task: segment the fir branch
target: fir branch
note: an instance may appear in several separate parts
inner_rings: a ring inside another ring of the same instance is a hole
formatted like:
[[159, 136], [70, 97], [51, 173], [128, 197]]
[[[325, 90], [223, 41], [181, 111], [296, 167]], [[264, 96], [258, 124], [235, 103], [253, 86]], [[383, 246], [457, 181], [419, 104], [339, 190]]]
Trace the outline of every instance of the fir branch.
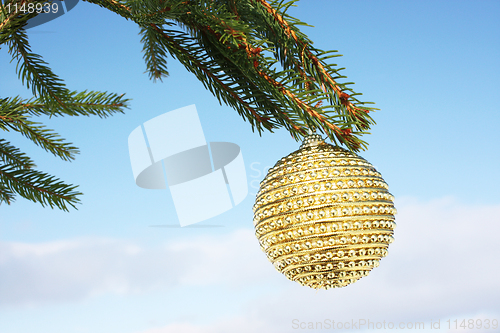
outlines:
[[150, 79], [162, 81], [162, 77], [167, 77], [169, 74], [167, 68], [167, 64], [166, 57], [165, 48], [161, 47], [162, 46], [161, 42], [157, 39], [159, 35], [155, 30], [155, 26], [148, 26], [144, 27], [141, 27], [140, 35], [142, 35], [141, 41], [143, 45], [144, 60], [146, 61], [147, 71], [149, 74]]
[[[17, 131], [30, 140], [45, 150], [59, 157], [63, 160], [68, 161], [72, 160], [76, 157], [74, 155], [79, 153], [79, 149], [71, 145], [73, 144], [65, 141], [55, 132], [47, 128], [41, 123], [31, 121], [27, 119], [22, 120], [24, 121], [18, 120], [11, 121], [10, 125]], [[0, 124], [4, 121], [0, 120]]]
[[87, 91], [78, 92], [74, 91], [69, 93], [68, 99], [64, 101], [65, 108], [57, 103], [52, 103], [40, 98], [23, 99], [19, 97], [0, 99], [0, 117], [15, 118], [19, 120], [25, 119], [27, 115], [36, 116], [44, 115], [53, 116], [97, 116], [101, 118], [105, 118], [116, 113], [124, 113], [123, 109], [128, 107], [130, 99], [124, 98], [124, 94], [119, 95], [114, 93]]
[[15, 194], [7, 187], [0, 183], [0, 204], [3, 202], [10, 204], [14, 201], [15, 201]]
[[132, 16], [130, 12], [130, 8], [121, 2], [124, 2], [119, 0], [118, 1], [112, 0], [83, 0], [91, 3], [96, 4], [111, 11], [116, 13], [121, 16], [127, 19], [132, 19]]
[[74, 159], [74, 155], [78, 153], [78, 149], [70, 143], [65, 142], [58, 134], [53, 131], [48, 129], [40, 123], [31, 121], [27, 115], [17, 108], [15, 106], [18, 99], [3, 99], [0, 105], [0, 128], [6, 130], [11, 129], [18, 132], [45, 150], [67, 161]]
[[[297, 140], [306, 134], [306, 128], [317, 128], [335, 142], [339, 142], [355, 152], [367, 146], [360, 138], [375, 123], [368, 113], [377, 109], [366, 107], [366, 102], [359, 101], [349, 82], [340, 82], [346, 78], [341, 73], [342, 69], [327, 61], [340, 55], [335, 51], [324, 51], [314, 48], [311, 41], [298, 28], [307, 24], [285, 13], [297, 0], [196, 0], [87, 0], [138, 24], [141, 30], [144, 58], [150, 79], [159, 80], [168, 75], [167, 54], [177, 59], [220, 101], [232, 107], [260, 133], [265, 130], [272, 131], [283, 126]], [[43, 115], [54, 116], [85, 116], [96, 115], [103, 118], [124, 110], [128, 105], [128, 100], [121, 95], [92, 91], [70, 92], [39, 55], [32, 53], [24, 27], [36, 13], [27, 14], [7, 13], [4, 4], [0, 2], [0, 46], [7, 43], [13, 60], [17, 61], [16, 71], [23, 84], [32, 90], [35, 97], [30, 99], [17, 97], [0, 99], [0, 129], [17, 131], [44, 149], [65, 160], [73, 159], [78, 150], [40, 123], [32, 121], [30, 117]], [[12, 202], [16, 193], [46, 205], [67, 210], [67, 205], [74, 206], [80, 193], [74, 191], [74, 186], [64, 184], [52, 176], [33, 170], [34, 162], [8, 142], [0, 138], [0, 202]], [[24, 4], [24, 0], [6, 0], [10, 3]], [[183, 31], [174, 30], [175, 25]], [[43, 0], [32, 0], [34, 4]]]
[[[235, 1], [231, 0], [201, 0], [197, 1], [165, 0], [146, 0], [140, 3], [133, 1], [89, 1], [96, 3], [105, 3], [107, 7], [128, 19], [132, 19], [141, 26], [144, 57], [149, 74], [154, 81], [168, 75], [166, 53], [176, 58], [212, 92], [220, 102], [231, 106], [260, 133], [265, 129], [272, 131], [278, 127], [285, 127], [296, 140], [305, 135], [307, 127], [317, 127], [332, 140], [346, 145], [348, 149], [356, 151], [368, 145], [359, 138], [374, 122], [368, 114], [374, 108], [367, 108], [364, 103], [356, 99], [357, 94], [348, 87], [349, 83], [340, 83], [336, 80], [344, 77], [338, 73], [342, 70], [326, 62], [331, 57], [339, 55], [312, 48], [312, 42], [297, 27], [306, 24], [285, 13], [296, 1], [274, 1], [269, 3], [264, 0]], [[182, 35], [179, 31], [163, 28], [173, 22], [188, 33]], [[282, 64], [282, 70], [276, 69], [276, 60]], [[318, 107], [318, 103], [327, 101], [326, 106]]]
[[[213, 68], [214, 63], [203, 59], [204, 49], [196, 47], [194, 42], [189, 35], [173, 30], [162, 30], [155, 25], [152, 25], [153, 29], [163, 38], [163, 42], [172, 56], [176, 58], [185, 65], [188, 70], [197, 76], [197, 77], [207, 89], [217, 96], [219, 101], [223, 101], [227, 104], [234, 107], [241, 115], [245, 115], [249, 114], [257, 116], [256, 112], [249, 102], [245, 101], [239, 93], [229, 85], [225, 83], [223, 78], [226, 73], [223, 68]], [[262, 130], [259, 122], [253, 123], [259, 132]], [[225, 74], [220, 74], [221, 70]]]
[[22, 109], [32, 115], [65, 116], [97, 116], [101, 118], [106, 118], [116, 113], [124, 113], [123, 109], [129, 107], [129, 99], [124, 98], [124, 94], [120, 94], [104, 92], [89, 91], [85, 91], [79, 92], [73, 91], [68, 93], [68, 98], [64, 102], [64, 107], [57, 103], [47, 103], [42, 99], [33, 99], [24, 101], [17, 106]]
[[68, 97], [69, 92], [62, 81], [52, 71], [47, 65], [40, 55], [35, 54], [31, 52], [31, 48], [29, 44], [27, 35], [25, 29], [16, 29], [11, 35], [7, 42], [12, 59], [17, 61], [16, 71], [23, 84], [26, 84], [27, 88], [31, 88], [34, 95], [47, 100], [52, 100], [58, 103], [61, 107], [65, 107], [64, 102]]
[[[27, 22], [30, 19], [38, 15], [35, 10], [33, 13], [23, 13], [14, 10], [9, 12], [7, 11], [6, 7], [9, 3], [12, 8], [20, 8], [24, 5], [29, 2], [34, 3], [43, 3], [47, 1], [43, 0], [35, 0], [27, 1], [23, 0], [19, 1], [13, 0], [6, 0], [4, 1], [0, 1], [0, 45], [4, 44], [11, 37], [12, 33], [23, 27]], [[13, 6], [17, 5], [17, 7]]]
[[[329, 94], [329, 100], [333, 107], [334, 111], [344, 115], [344, 125], [350, 124], [361, 130], [366, 130], [373, 121], [367, 114], [369, 110], [368, 108], [360, 108], [349, 100], [359, 101], [344, 92], [347, 90], [351, 91], [353, 90], [346, 87], [347, 83], [339, 84], [331, 77], [334, 75], [338, 76], [338, 72], [342, 69], [335, 69], [331, 65], [327, 65], [323, 62], [330, 56], [318, 58], [316, 54], [325, 54], [326, 52], [313, 48], [310, 41], [294, 26], [303, 23], [295, 19], [290, 19], [286, 20], [284, 14], [275, 9], [264, 0], [254, 0], [255, 5], [260, 4], [263, 8], [260, 12], [266, 19], [267, 29], [273, 33], [266, 35], [272, 38], [278, 38], [282, 40], [287, 40], [287, 43], [276, 43], [276, 49], [284, 68], [293, 68], [302, 74], [303, 78], [303, 83], [305, 90], [312, 90], [312, 87], [316, 87]], [[347, 144], [348, 148], [358, 150], [360, 145], [367, 145], [355, 137], [354, 139], [345, 131], [340, 132], [332, 127], [328, 126], [334, 131], [325, 131], [333, 141], [332, 133], [340, 141]], [[283, 45], [288, 45], [288, 48], [283, 48]], [[355, 132], [359, 135], [363, 132]]]
[[[259, 62], [263, 60], [260, 57], [261, 48], [255, 48], [248, 44], [246, 38], [241, 38], [241, 34], [233, 28], [225, 28], [225, 32], [229, 29], [231, 36], [236, 36], [239, 41], [238, 47], [245, 49], [248, 60], [253, 60], [253, 69], [257, 75], [264, 79], [264, 89], [268, 92], [276, 89], [288, 99], [283, 100], [280, 96], [275, 95], [282, 104], [289, 104], [290, 107], [296, 109], [295, 111], [299, 113], [304, 110], [312, 116], [316, 118], [321, 122], [326, 122], [325, 118], [318, 114], [317, 110], [310, 106], [298, 96], [299, 94], [293, 93], [291, 87], [287, 88], [286, 85], [281, 82], [276, 81], [272, 76], [261, 70]], [[218, 34], [208, 27], [197, 25], [198, 30], [205, 30], [221, 40], [228, 40], [228, 38], [223, 38], [220, 33]], [[227, 42], [218, 48], [221, 54], [227, 53], [226, 48], [230, 49]], [[266, 69], [269, 73], [273, 73], [275, 77], [280, 76], [275, 72], [269, 68], [275, 63], [271, 63]], [[299, 127], [297, 123], [292, 123], [293, 129], [303, 135], [304, 131], [297, 131]], [[327, 122], [328, 126], [337, 129], [337, 133], [341, 133], [338, 127]], [[280, 123], [286, 127], [289, 127], [290, 118], [286, 118], [286, 124]], [[275, 117], [282, 118], [280, 113], [272, 112]], [[245, 78], [251, 81], [255, 81], [255, 78], [249, 77], [248, 74]], [[294, 77], [292, 81], [299, 81], [300, 77]], [[313, 91], [305, 91], [308, 95], [313, 93]], [[219, 26], [224, 26], [225, 22], [220, 22]], [[230, 57], [226, 57], [226, 61], [231, 61]], [[278, 108], [271, 111], [282, 111]], [[287, 76], [286, 80], [291, 81]], [[300, 93], [303, 97], [305, 93]], [[210, 49], [208, 46], [206, 49]]]
[[10, 165], [16, 168], [21, 169], [30, 169], [36, 167], [34, 163], [28, 156], [23, 153], [17, 148], [11, 145], [10, 142], [0, 138], [0, 160], [3, 164]]
[[[24, 26], [36, 13], [23, 14], [6, 12], [3, 1], [0, 5], [0, 46], [6, 43], [13, 62], [17, 61], [16, 71], [22, 83], [30, 88], [35, 98], [25, 99], [20, 97], [0, 98], [0, 129], [8, 131], [12, 130], [18, 132], [45, 150], [69, 162], [78, 153], [78, 149], [63, 139], [54, 131], [46, 128], [43, 124], [31, 120], [31, 117], [43, 115], [52, 116], [89, 116], [94, 115], [104, 118], [116, 113], [123, 113], [123, 109], [128, 107], [129, 100], [118, 94], [92, 91], [70, 92], [60, 78], [54, 74], [42, 57], [32, 52]], [[33, 169], [35, 165], [31, 159], [4, 139], [0, 139], [0, 201], [9, 204], [14, 201], [16, 194], [46, 206], [55, 207], [67, 211], [69, 206], [76, 208], [81, 193], [76, 191], [76, 186], [66, 184], [55, 177]], [[12, 0], [8, 3], [17, 3], [19, 7], [26, 2]], [[33, 0], [29, 3], [43, 3], [44, 1]]]
[[[272, 70], [273, 62], [263, 64], [273, 74], [265, 75], [257, 68], [261, 66], [257, 58], [261, 49], [251, 46], [244, 33], [238, 29], [244, 30], [248, 26], [239, 24], [239, 26], [231, 25], [227, 22], [233, 23], [231, 15], [224, 18], [202, 11], [203, 20], [198, 18], [196, 11], [192, 11], [188, 21], [182, 22], [183, 26], [190, 27], [188, 30], [196, 34], [196, 39], [211, 58], [211, 62], [226, 67], [231, 66], [229, 71], [225, 70], [229, 79], [229, 84], [238, 84], [237, 90], [240, 96], [255, 96], [256, 110], [252, 109], [248, 117], [253, 127], [252, 116], [259, 122], [264, 118], [268, 122], [272, 121], [288, 129], [292, 134], [305, 132], [292, 120], [288, 108], [293, 108], [298, 114], [302, 111], [294, 104], [289, 102], [277, 88], [281, 85], [270, 79], [270, 76], [277, 77], [282, 74]], [[264, 112], [267, 116], [259, 117], [257, 112]], [[218, 27], [218, 32], [211, 27]], [[242, 48], [244, 51], [237, 50]]]
[[74, 190], [78, 187], [71, 185], [67, 185], [55, 177], [39, 171], [30, 169], [18, 169], [11, 165], [0, 165], [0, 202], [5, 202], [9, 204], [14, 199], [13, 194], [14, 192], [27, 199], [39, 203], [43, 206], [49, 206], [52, 208], [56, 207], [64, 211], [68, 211], [68, 205], [76, 209], [76, 204], [80, 202], [79, 196], [83, 194]]
[[[10, 30], [9, 28], [16, 23], [14, 18], [18, 17], [18, 13], [14, 11], [13, 11], [9, 13], [7, 12], [3, 1], [1, 2], [0, 3], [0, 31], [2, 35], [7, 35], [6, 32]], [[0, 40], [3, 43], [2, 39], [0, 39]], [[10, 2], [6, 2], [9, 3], [10, 5]], [[21, 2], [24, 3], [24, 1]]]

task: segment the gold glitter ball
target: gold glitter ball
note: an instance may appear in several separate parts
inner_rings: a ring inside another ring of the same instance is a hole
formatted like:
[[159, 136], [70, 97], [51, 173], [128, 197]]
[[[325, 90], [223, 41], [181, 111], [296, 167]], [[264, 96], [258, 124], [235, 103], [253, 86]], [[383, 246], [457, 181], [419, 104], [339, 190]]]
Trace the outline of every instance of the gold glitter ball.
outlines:
[[288, 279], [316, 289], [326, 289], [346, 286], [369, 274], [372, 269], [379, 266], [379, 260], [387, 255], [387, 248], [393, 240], [396, 210], [394, 206], [394, 198], [388, 191], [388, 185], [371, 164], [359, 156], [345, 149], [325, 143], [319, 135], [314, 134], [306, 137], [300, 149], [283, 158], [270, 170], [261, 184], [254, 207], [254, 226], [261, 248], [277, 270], [284, 274]]

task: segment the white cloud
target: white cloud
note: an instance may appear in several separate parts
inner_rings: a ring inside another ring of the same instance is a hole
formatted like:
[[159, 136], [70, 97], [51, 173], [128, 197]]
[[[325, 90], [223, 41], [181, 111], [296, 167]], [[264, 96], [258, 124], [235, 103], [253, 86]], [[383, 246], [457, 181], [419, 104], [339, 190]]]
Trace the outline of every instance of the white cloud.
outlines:
[[0, 305], [29, 304], [57, 301], [72, 301], [107, 292], [122, 293], [138, 293], [151, 290], [169, 288], [186, 285], [226, 284], [236, 289], [248, 283], [262, 282], [267, 274], [273, 275], [275, 269], [270, 269], [263, 253], [261, 253], [252, 230], [241, 230], [225, 236], [198, 237], [193, 239], [176, 241], [158, 248], [150, 248], [136, 244], [132, 241], [90, 238], [58, 241], [36, 244], [8, 242], [0, 242], [0, 274], [2, 281], [0, 285]]
[[294, 331], [291, 321], [312, 322], [364, 320], [395, 322], [425, 322], [428, 327], [430, 321], [449, 317], [472, 318], [478, 313], [490, 313], [489, 319], [499, 315], [500, 284], [498, 283], [500, 250], [496, 244], [500, 228], [500, 205], [486, 206], [467, 206], [448, 198], [425, 203], [407, 199], [397, 203], [399, 212], [397, 219], [396, 241], [390, 248], [389, 256], [381, 261], [381, 266], [373, 271], [369, 276], [346, 288], [318, 292], [291, 283], [264, 298], [256, 298], [247, 304], [239, 317], [221, 319], [205, 326], [187, 325], [180, 330], [177, 322], [155, 330], [140, 333], [201, 332], [256, 332], [264, 330], [277, 333]]
[[[443, 318], [473, 316], [482, 313], [497, 315], [500, 286], [498, 282], [500, 249], [497, 240], [500, 229], [500, 205], [470, 206], [447, 198], [424, 203], [408, 199], [397, 202], [398, 211], [395, 243], [391, 245], [389, 255], [369, 276], [346, 288], [318, 292], [289, 281], [274, 270], [259, 248], [252, 230], [241, 230], [225, 235], [200, 237], [175, 241], [156, 248], [149, 248], [131, 241], [103, 239], [80, 239], [38, 244], [0, 243], [0, 305], [39, 303], [49, 301], [72, 301], [103, 293], [140, 293], [148, 291], [194, 286], [198, 288], [216, 288], [222, 293], [232, 295], [228, 299], [238, 303], [216, 303], [221, 315], [208, 321], [194, 322], [191, 315], [164, 323], [142, 333], [256, 332], [263, 331], [279, 333], [292, 331], [292, 320], [314, 322], [327, 320], [346, 321], [363, 319], [375, 321], [413, 321], [426, 322]], [[262, 291], [248, 296], [247, 289]]]
[[[199, 325], [188, 323], [174, 323], [163, 327], [150, 329], [139, 333], [232, 333], [236, 332], [241, 333], [270, 332], [274, 332], [267, 323], [257, 318], [252, 318], [248, 315], [242, 316], [238, 315], [230, 318], [226, 318], [207, 325]], [[289, 330], [285, 331], [289, 333]]]

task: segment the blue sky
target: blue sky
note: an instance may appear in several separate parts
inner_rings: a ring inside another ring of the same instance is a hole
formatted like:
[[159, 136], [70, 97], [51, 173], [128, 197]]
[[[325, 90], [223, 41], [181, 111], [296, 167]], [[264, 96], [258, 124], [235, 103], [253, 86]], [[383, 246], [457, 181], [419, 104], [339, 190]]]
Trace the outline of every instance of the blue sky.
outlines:
[[[38, 168], [79, 186], [84, 195], [78, 209], [67, 213], [46, 208], [20, 198], [12, 205], [0, 207], [0, 329], [1, 333], [52, 332], [134, 333], [265, 332], [323, 331], [293, 328], [293, 320], [301, 322], [368, 320], [394, 322], [425, 322], [428, 330], [431, 321], [440, 320], [442, 332], [468, 332], [448, 326], [447, 319], [500, 320], [500, 293], [497, 236], [500, 227], [499, 124], [497, 96], [500, 89], [500, 1], [302, 1], [289, 13], [316, 27], [303, 29], [318, 48], [338, 50], [344, 57], [334, 58], [356, 90], [382, 110], [372, 114], [377, 123], [367, 140], [370, 148], [360, 154], [380, 170], [396, 198], [398, 227], [387, 258], [366, 278], [346, 288], [317, 292], [291, 282], [272, 268], [253, 235], [252, 210], [256, 183], [263, 178], [265, 169], [300, 146], [284, 131], [259, 136], [230, 108], [222, 105], [174, 59], [168, 61], [170, 76], [161, 83], [152, 83], [145, 73], [137, 27], [100, 7], [81, 2], [68, 14], [28, 31], [33, 51], [41, 55], [72, 90], [88, 89], [124, 93], [133, 100], [126, 114], [105, 119], [91, 118], [39, 119], [82, 150], [72, 163], [58, 160], [13, 132], [2, 134], [34, 159]], [[207, 141], [236, 142], [241, 148], [246, 167], [250, 193], [242, 204], [201, 224], [223, 225], [217, 228], [157, 228], [150, 225], [179, 223], [168, 190], [145, 190], [135, 186], [128, 154], [127, 137], [134, 128], [155, 116], [191, 104], [196, 104]], [[5, 47], [0, 50], [0, 96], [29, 96], [29, 91], [20, 84]]]

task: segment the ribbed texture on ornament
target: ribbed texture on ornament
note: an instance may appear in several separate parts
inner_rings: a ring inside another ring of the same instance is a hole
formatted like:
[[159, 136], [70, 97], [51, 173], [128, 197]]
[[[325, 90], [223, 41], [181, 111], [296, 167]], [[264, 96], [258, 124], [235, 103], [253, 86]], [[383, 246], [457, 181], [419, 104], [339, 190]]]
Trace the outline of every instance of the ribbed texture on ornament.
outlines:
[[386, 255], [388, 246], [393, 240], [393, 233], [396, 226], [394, 215], [396, 211], [393, 202], [394, 198], [388, 191], [388, 186], [373, 166], [364, 159], [344, 149], [314, 139], [288, 156], [282, 159], [270, 170], [261, 184], [254, 207], [254, 225], [261, 248], [275, 267], [289, 279], [316, 289], [342, 287], [355, 282], [379, 265], [379, 260]]

